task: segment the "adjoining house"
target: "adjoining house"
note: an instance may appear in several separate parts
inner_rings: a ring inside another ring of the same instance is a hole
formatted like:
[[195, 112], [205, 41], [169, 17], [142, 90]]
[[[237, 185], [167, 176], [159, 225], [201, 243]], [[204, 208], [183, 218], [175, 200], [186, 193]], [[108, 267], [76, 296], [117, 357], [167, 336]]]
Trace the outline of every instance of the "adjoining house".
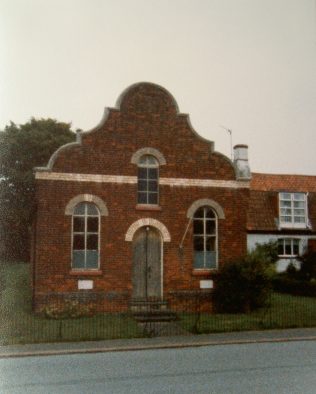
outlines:
[[112, 310], [116, 299], [122, 309], [122, 299], [126, 299], [126, 309], [150, 302], [160, 308], [181, 299], [181, 295], [212, 292], [214, 274], [220, 266], [245, 254], [255, 243], [276, 238], [283, 241], [284, 254], [287, 254], [291, 245], [291, 256], [303, 249], [303, 243], [297, 248], [296, 240], [309, 241], [315, 234], [315, 177], [311, 177], [314, 189], [287, 187], [264, 188], [263, 181], [270, 185], [274, 176], [254, 173], [251, 181], [247, 145], [236, 145], [234, 162], [214, 150], [214, 143], [202, 138], [191, 126], [188, 115], [180, 113], [176, 101], [166, 89], [150, 83], [138, 83], [125, 90], [119, 98], [115, 108], [106, 109], [104, 118], [98, 126], [91, 131], [77, 133], [77, 142], [65, 145], [56, 151], [45, 168], [37, 168], [35, 173], [37, 213], [33, 228], [33, 302], [36, 310], [40, 310], [51, 296], [62, 296], [99, 294], [104, 296], [104, 310], [111, 303]]
[[279, 258], [277, 265], [277, 271], [284, 271], [291, 262], [298, 268], [300, 264], [296, 257], [305, 253], [309, 250], [316, 250], [316, 176], [266, 174], [252, 173], [250, 196], [247, 227], [248, 233], [247, 241], [249, 250], [253, 249], [257, 243], [263, 243], [271, 241], [277, 241]]

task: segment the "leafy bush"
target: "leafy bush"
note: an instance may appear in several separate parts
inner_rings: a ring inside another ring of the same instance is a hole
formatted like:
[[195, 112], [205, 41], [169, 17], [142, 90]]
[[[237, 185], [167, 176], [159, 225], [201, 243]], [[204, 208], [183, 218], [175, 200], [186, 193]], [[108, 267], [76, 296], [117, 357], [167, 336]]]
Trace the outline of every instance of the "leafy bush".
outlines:
[[267, 303], [271, 289], [271, 279], [274, 273], [273, 263], [277, 260], [277, 251], [275, 242], [263, 245], [258, 245], [253, 251], [249, 253], [242, 259], [238, 261], [228, 263], [222, 266], [217, 275], [215, 283], [214, 298], [213, 298], [216, 311], [222, 313], [231, 313], [248, 312], [263, 306]]
[[298, 275], [299, 269], [291, 262], [288, 266], [286, 270], [286, 275], [289, 279], [290, 278], [294, 279], [298, 277]]
[[299, 269], [298, 269], [292, 264], [289, 265], [285, 273], [281, 273], [276, 276], [273, 280], [273, 289], [279, 292], [286, 293], [295, 295], [302, 296], [316, 297], [316, 252], [309, 252], [299, 258], [301, 265]]
[[299, 272], [299, 276], [301, 280], [310, 281], [314, 279], [316, 279], [316, 252], [312, 251], [305, 254], [298, 259], [301, 261], [301, 266]]
[[298, 280], [294, 278], [287, 275], [278, 275], [277, 277], [273, 278], [273, 282], [272, 280], [274, 290], [283, 293], [288, 293], [293, 295], [302, 296], [316, 297], [316, 281], [306, 281]]

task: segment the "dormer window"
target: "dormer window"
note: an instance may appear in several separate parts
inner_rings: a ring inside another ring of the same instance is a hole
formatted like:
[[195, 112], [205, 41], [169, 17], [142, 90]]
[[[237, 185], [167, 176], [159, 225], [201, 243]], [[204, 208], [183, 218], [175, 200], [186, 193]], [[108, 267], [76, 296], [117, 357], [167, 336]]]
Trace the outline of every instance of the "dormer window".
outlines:
[[144, 155], [139, 158], [138, 164], [138, 204], [158, 205], [159, 195], [158, 181], [159, 179], [159, 164], [157, 160], [154, 156], [150, 155]]
[[281, 227], [296, 228], [303, 228], [307, 227], [308, 220], [307, 215], [307, 197], [305, 193], [298, 193], [281, 192], [279, 195], [279, 213], [280, 223]]

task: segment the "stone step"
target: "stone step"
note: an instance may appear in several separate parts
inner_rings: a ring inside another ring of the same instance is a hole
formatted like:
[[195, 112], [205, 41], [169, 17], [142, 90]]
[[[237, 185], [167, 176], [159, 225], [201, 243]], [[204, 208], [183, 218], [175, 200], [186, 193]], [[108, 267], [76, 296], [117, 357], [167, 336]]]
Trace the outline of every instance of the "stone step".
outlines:
[[168, 308], [168, 303], [165, 301], [158, 301], [138, 300], [133, 300], [130, 304], [130, 308], [132, 312], [141, 312], [162, 311], [166, 311]]
[[163, 311], [141, 311], [133, 312], [133, 316], [136, 321], [141, 322], [168, 322], [177, 320], [177, 318], [176, 313], [170, 310], [165, 310]]

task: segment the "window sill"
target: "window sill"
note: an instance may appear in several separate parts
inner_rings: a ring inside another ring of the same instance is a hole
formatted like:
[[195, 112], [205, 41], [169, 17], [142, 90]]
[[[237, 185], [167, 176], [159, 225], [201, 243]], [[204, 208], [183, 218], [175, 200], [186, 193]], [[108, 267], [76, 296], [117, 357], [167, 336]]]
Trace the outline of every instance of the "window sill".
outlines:
[[102, 275], [102, 271], [100, 270], [72, 270], [68, 273], [72, 276], [98, 276]]
[[290, 223], [280, 223], [279, 227], [281, 228], [279, 229], [303, 229], [308, 230], [309, 228], [309, 226], [305, 223], [300, 224]]
[[160, 211], [162, 210], [161, 206], [157, 205], [145, 204], [137, 204], [136, 206], [136, 210], [149, 211]]
[[195, 276], [205, 276], [210, 275], [215, 272], [216, 272], [217, 269], [215, 268], [211, 269], [193, 269], [192, 271], [192, 275]]

